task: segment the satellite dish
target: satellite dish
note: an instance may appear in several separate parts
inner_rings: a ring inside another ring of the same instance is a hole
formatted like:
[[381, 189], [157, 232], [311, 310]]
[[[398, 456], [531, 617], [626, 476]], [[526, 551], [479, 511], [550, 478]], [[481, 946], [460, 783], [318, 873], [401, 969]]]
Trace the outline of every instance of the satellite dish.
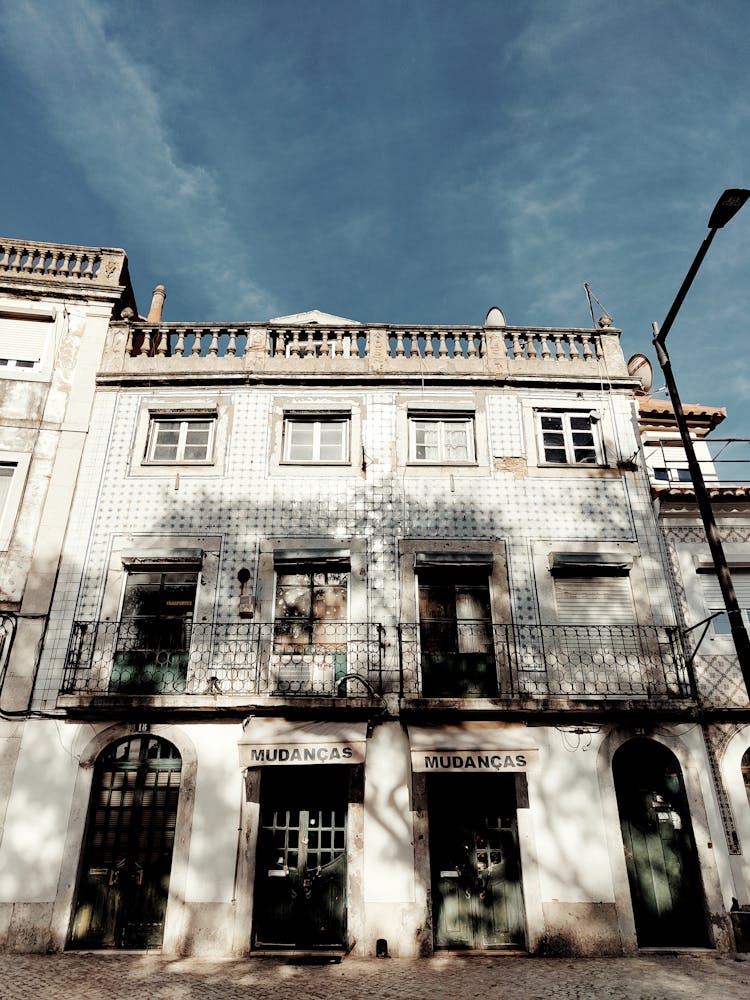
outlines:
[[627, 364], [628, 371], [631, 376], [637, 378], [641, 381], [643, 394], [649, 394], [653, 385], [653, 369], [650, 361], [644, 354], [636, 353], [629, 360]]

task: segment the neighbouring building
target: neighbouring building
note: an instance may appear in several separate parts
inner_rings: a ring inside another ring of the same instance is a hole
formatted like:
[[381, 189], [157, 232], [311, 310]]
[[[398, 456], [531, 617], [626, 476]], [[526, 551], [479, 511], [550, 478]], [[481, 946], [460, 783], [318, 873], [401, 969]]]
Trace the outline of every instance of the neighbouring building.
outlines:
[[[123, 252], [5, 242], [0, 269], [0, 346], [32, 343], [31, 313], [52, 316], [36, 370], [0, 367], [0, 432], [8, 445], [7, 554], [0, 579], [6, 637], [1, 707], [7, 752], [0, 783], [5, 820], [0, 852], [0, 942], [16, 950], [163, 948], [167, 953], [429, 955], [435, 949], [598, 955], [680, 947], [734, 950], [731, 907], [749, 904], [750, 809], [741, 774], [748, 761], [747, 697], [735, 657], [714, 625], [716, 654], [694, 649], [702, 553], [693, 510], [667, 512], [648, 448], [660, 404], [645, 400], [608, 317], [595, 329], [513, 327], [495, 306], [478, 326], [368, 324], [316, 311], [232, 325], [165, 322], [159, 285], [147, 319], [138, 316]], [[59, 461], [60, 491], [48, 468]]]

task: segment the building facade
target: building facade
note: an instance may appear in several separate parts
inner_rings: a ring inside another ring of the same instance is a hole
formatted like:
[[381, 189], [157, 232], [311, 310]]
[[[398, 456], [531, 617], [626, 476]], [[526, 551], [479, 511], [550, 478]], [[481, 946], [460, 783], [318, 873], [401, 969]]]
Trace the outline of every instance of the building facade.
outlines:
[[[637, 389], [608, 319], [595, 329], [513, 328], [494, 306], [481, 326], [400, 326], [360, 323], [318, 311], [231, 326], [163, 321], [158, 290], [147, 320], [139, 318], [125, 281], [83, 376], [91, 396], [72, 504], [55, 512], [66, 522], [36, 643], [11, 648], [18, 666], [5, 672], [2, 707], [18, 711], [16, 761], [8, 775], [0, 870], [0, 934], [8, 948], [161, 948], [169, 953], [427, 955], [438, 949], [555, 954], [622, 954], [646, 947], [734, 949], [731, 900], [746, 904], [748, 878], [727, 838], [719, 760], [706, 733], [671, 550], [662, 533], [640, 436]], [[732, 755], [742, 757], [750, 739], [736, 724]], [[734, 809], [750, 822], [736, 779]], [[740, 687], [733, 709], [739, 721], [748, 701]], [[742, 679], [729, 650], [724, 673]]]

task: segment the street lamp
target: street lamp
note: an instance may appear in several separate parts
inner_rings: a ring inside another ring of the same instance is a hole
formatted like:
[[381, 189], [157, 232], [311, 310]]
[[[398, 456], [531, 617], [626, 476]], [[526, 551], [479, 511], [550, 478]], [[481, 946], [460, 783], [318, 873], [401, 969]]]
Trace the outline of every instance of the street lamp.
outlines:
[[739, 606], [702, 472], [696, 456], [692, 440], [674, 379], [665, 341], [685, 297], [718, 229], [723, 228], [742, 207], [750, 196], [750, 189], [729, 189], [724, 192], [715, 205], [708, 223], [709, 233], [702, 243], [661, 327], [653, 323], [653, 342], [658, 360], [662, 369], [685, 452], [697, 502], [727, 613], [746, 689], [750, 699], [750, 642], [742, 611]]

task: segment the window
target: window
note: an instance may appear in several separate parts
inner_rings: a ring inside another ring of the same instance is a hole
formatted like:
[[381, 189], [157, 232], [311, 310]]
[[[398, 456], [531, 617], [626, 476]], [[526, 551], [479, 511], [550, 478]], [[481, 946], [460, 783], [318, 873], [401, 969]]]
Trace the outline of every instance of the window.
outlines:
[[490, 563], [474, 567], [458, 564], [430, 565], [430, 559], [418, 557], [417, 570], [418, 584], [419, 638], [420, 644], [423, 694], [428, 697], [491, 697], [497, 695], [497, 675], [493, 646], [493, 636], [489, 586]]
[[409, 456], [411, 462], [443, 464], [475, 462], [474, 414], [435, 414], [410, 412], [408, 417], [409, 431]]
[[275, 650], [280, 651], [292, 651], [317, 646], [344, 646], [348, 599], [349, 565], [333, 560], [317, 564], [277, 564], [275, 607]]
[[[712, 569], [699, 572], [702, 594], [708, 614], [723, 612], [718, 617], [713, 619], [712, 624], [713, 633], [717, 636], [731, 636], [731, 630], [720, 586], [717, 577]], [[742, 609], [746, 627], [750, 628], [750, 571], [730, 567], [732, 581], [740, 608]]]
[[212, 461], [214, 433], [216, 418], [213, 414], [185, 417], [151, 417], [146, 455], [146, 461], [157, 464], [204, 464]]
[[283, 461], [293, 463], [328, 464], [341, 464], [350, 462], [350, 414], [296, 414], [284, 416], [284, 438]]
[[689, 468], [678, 468], [654, 467], [653, 470], [654, 479], [658, 481], [671, 481], [683, 483], [690, 483], [692, 480]]
[[41, 364], [50, 334], [53, 328], [54, 316], [47, 314], [25, 313], [5, 311], [0, 310], [0, 371], [11, 369], [39, 369]]
[[17, 467], [16, 463], [0, 462], [0, 521], [2, 521], [10, 493], [13, 479]]
[[144, 566], [131, 569], [127, 574], [109, 691], [143, 694], [180, 692], [185, 690], [199, 567], [183, 567], [171, 569]]
[[0, 456], [0, 550], [7, 549], [10, 544], [13, 534], [17, 517], [20, 507], [30, 462], [30, 455], [17, 452], [2, 452]]
[[597, 429], [598, 417], [589, 411], [561, 413], [538, 412], [537, 419], [541, 454], [545, 463], [565, 465], [582, 464], [601, 465], [603, 461], [599, 433]]

